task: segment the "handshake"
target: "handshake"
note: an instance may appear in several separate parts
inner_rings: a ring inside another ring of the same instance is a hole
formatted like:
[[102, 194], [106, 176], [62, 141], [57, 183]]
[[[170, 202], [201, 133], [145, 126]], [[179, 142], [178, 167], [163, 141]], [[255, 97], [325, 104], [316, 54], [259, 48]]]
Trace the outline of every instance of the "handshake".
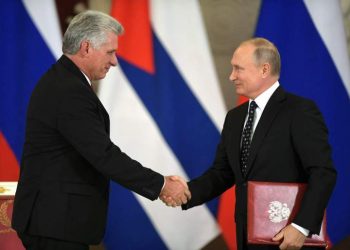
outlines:
[[188, 186], [185, 180], [182, 178], [178, 176], [165, 176], [165, 184], [159, 196], [160, 199], [168, 206], [176, 207], [187, 203], [191, 198], [191, 194], [189, 190]]

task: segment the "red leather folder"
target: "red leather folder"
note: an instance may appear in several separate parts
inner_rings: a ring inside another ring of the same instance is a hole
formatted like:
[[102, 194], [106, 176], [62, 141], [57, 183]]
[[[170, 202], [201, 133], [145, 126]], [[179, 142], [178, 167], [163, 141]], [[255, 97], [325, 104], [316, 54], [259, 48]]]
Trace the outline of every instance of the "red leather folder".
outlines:
[[[279, 231], [292, 222], [298, 210], [299, 210], [302, 197], [306, 189], [306, 184], [296, 183], [259, 182], [249, 181], [248, 184], [248, 201], [247, 232], [248, 244], [278, 245], [281, 243], [272, 241], [272, 239]], [[313, 235], [306, 238], [304, 245], [309, 246], [327, 247], [326, 234], [326, 230], [325, 215], [322, 223], [320, 235]]]

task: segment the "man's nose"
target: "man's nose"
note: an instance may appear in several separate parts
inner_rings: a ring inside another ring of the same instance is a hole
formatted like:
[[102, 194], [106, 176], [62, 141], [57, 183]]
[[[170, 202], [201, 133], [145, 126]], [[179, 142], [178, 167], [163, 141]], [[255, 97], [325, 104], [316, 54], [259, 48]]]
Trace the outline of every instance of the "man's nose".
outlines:
[[232, 70], [232, 71], [229, 77], [229, 80], [232, 81], [236, 80], [236, 75], [235, 70]]
[[118, 65], [118, 61], [116, 53], [112, 58], [111, 63], [112, 66], [117, 66]]

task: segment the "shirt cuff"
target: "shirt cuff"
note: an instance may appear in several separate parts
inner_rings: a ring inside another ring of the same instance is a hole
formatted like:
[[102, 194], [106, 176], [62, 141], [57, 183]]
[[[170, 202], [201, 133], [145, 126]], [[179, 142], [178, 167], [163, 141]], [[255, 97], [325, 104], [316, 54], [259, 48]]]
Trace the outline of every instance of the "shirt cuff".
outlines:
[[164, 175], [163, 179], [164, 177], [164, 182], [159, 195], [159, 197], [162, 192], [164, 188], [166, 183], [166, 179]]
[[291, 223], [291, 225], [307, 237], [308, 236], [310, 231], [309, 230], [302, 227], [294, 223]]

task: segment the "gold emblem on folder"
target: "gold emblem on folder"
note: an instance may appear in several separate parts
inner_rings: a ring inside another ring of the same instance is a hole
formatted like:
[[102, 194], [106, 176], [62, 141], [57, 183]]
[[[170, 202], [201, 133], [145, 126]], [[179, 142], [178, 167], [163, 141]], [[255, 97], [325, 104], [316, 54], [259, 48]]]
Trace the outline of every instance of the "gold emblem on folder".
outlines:
[[14, 232], [14, 231], [11, 227], [11, 222], [9, 217], [8, 216], [7, 212], [9, 204], [13, 203], [13, 200], [8, 200], [1, 204], [0, 209], [0, 224], [6, 228], [1, 230], [0, 229], [0, 234], [12, 232]]
[[0, 193], [5, 193], [6, 191], [10, 191], [10, 189], [6, 189], [5, 187], [0, 186]]

